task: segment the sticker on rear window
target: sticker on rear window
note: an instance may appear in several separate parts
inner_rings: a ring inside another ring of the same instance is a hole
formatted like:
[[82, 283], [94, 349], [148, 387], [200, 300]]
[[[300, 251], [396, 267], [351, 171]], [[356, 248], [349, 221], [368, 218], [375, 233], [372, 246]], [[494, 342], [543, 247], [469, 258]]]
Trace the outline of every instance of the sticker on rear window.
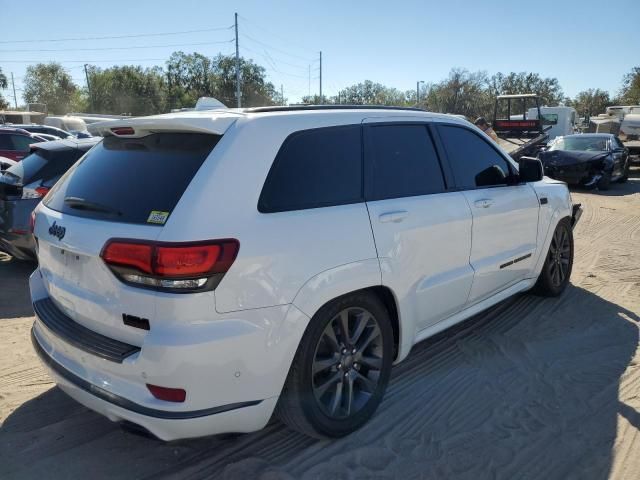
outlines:
[[162, 224], [166, 223], [166, 221], [169, 215], [169, 212], [159, 211], [151, 211], [146, 223]]

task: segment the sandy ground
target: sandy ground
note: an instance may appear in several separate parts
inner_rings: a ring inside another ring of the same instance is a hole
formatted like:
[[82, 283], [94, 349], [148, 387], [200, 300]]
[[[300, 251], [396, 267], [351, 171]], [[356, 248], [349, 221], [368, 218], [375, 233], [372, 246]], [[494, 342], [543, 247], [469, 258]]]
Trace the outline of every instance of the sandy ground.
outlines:
[[395, 368], [385, 400], [373, 420], [359, 432], [338, 441], [315, 441], [289, 431], [275, 421], [263, 431], [247, 435], [214, 437], [168, 444], [131, 434], [72, 401], [52, 385], [34, 355], [28, 336], [32, 320], [27, 291], [28, 264], [0, 262], [0, 422], [0, 478], [177, 478], [318, 479], [381, 478], [415, 479], [442, 478], [567, 479], [640, 478], [640, 373], [638, 348], [640, 312], [640, 170], [627, 185], [616, 185], [606, 194], [574, 192], [574, 201], [583, 202], [585, 212], [576, 232], [576, 262], [571, 286], [560, 299], [543, 299], [528, 295], [519, 296], [415, 347], [409, 358]]

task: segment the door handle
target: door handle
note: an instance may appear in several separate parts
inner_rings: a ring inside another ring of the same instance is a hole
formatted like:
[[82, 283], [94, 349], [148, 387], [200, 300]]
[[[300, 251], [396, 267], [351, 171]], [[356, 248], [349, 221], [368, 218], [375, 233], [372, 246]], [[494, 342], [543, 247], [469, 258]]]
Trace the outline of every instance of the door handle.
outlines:
[[474, 203], [475, 207], [480, 208], [487, 208], [491, 206], [495, 202], [491, 199], [479, 199], [481, 200], [476, 200]]
[[408, 211], [403, 210], [399, 211], [396, 211], [383, 213], [379, 215], [379, 221], [382, 223], [386, 223], [391, 222], [398, 223], [404, 220], [408, 215]]

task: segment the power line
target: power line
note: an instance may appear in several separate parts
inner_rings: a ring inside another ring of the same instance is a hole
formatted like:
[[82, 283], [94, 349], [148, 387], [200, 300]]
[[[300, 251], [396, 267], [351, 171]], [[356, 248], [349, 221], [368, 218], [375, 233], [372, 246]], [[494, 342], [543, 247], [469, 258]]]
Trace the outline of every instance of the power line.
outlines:
[[[255, 27], [271, 35], [272, 36], [277, 38], [289, 45], [297, 46], [294, 44], [296, 43], [292, 43], [291, 39], [287, 39], [279, 35], [274, 33], [258, 24], [252, 21], [241, 15], [238, 16]], [[299, 47], [295, 47], [299, 50], [305, 50], [306, 52], [306, 49]], [[308, 59], [303, 59], [306, 60]]]
[[[147, 58], [143, 59], [130, 59], [108, 60], [57, 60], [53, 63], [62, 63], [60, 64], [69, 63], [107, 63], [130, 62], [157, 61], [163, 61], [168, 59], [166, 58]], [[2, 60], [2, 63], [46, 63], [46, 61], [40, 60]], [[75, 67], [68, 67], [71, 68], [77, 68]]]
[[[276, 61], [281, 64], [307, 71], [308, 65], [304, 65], [292, 63], [281, 59], [280, 58], [274, 57], [265, 50], [262, 51], [272, 60]], [[257, 54], [261, 54], [259, 52], [243, 45], [242, 48]], [[240, 34], [240, 38], [244, 36], [244, 34]]]
[[0, 44], [27, 43], [48, 42], [82, 41], [93, 40], [118, 39], [127, 38], [137, 38], [161, 36], [189, 34], [196, 33], [219, 31], [230, 30], [234, 26], [229, 26], [227, 27], [222, 27], [205, 29], [182, 31], [167, 32], [144, 34], [117, 35], [111, 36], [78, 37], [69, 38], [49, 39], [25, 40], [0, 41]]
[[204, 42], [184, 44], [169, 44], [161, 45], [139, 46], [113, 47], [85, 48], [75, 48], [53, 49], [42, 49], [0, 50], [0, 52], [7, 53], [12, 52], [49, 52], [72, 51], [98, 51], [119, 50], [142, 49], [156, 48], [175, 47], [196, 46], [232, 43], [235, 39], [213, 42]]
[[304, 57], [286, 52], [286, 51], [279, 49], [259, 40], [257, 40], [252, 37], [248, 35], [243, 33], [243, 37], [247, 38], [247, 39], [263, 46], [271, 49], [285, 55], [302, 60], [306, 62], [310, 61], [311, 57]]
[[247, 50], [254, 53], [254, 54], [259, 55], [265, 60], [269, 63], [271, 63], [271, 68], [275, 71], [280, 74], [287, 75], [293, 77], [301, 78], [306, 79], [307, 75], [294, 74], [292, 73], [281, 71], [275, 64], [275, 60], [267, 54], [268, 53], [263, 54], [243, 45], [242, 49]]

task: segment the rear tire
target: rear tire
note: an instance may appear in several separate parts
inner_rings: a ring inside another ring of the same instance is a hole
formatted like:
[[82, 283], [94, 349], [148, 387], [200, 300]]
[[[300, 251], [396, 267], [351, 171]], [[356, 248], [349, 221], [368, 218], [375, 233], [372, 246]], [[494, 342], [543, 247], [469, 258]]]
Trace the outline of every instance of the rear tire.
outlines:
[[[374, 414], [384, 395], [391, 371], [394, 339], [389, 315], [384, 305], [375, 295], [367, 292], [359, 292], [340, 297], [323, 306], [312, 318], [298, 348], [274, 414], [285, 424], [298, 432], [317, 438], [341, 437], [351, 433], [365, 424]], [[346, 323], [346, 335], [343, 327]]]
[[533, 290], [537, 295], [552, 297], [560, 295], [566, 288], [569, 282], [572, 270], [574, 255], [574, 244], [572, 228], [569, 219], [564, 218], [557, 225], [542, 269]]

